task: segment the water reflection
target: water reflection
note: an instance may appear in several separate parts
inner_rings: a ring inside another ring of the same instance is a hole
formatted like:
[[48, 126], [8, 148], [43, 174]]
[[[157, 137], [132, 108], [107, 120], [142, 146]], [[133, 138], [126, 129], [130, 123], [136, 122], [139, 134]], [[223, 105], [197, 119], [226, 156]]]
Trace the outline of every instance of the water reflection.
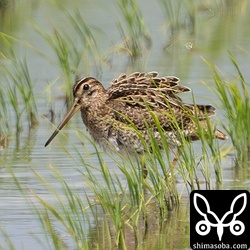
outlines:
[[[132, 227], [128, 225], [125, 229], [125, 242], [127, 249], [174, 249], [189, 249], [189, 202], [187, 199], [183, 199], [180, 204], [180, 208], [169, 212], [165, 218], [159, 218], [159, 209], [156, 203], [152, 202], [147, 206], [147, 210], [145, 215], [141, 217], [137, 227]], [[112, 230], [112, 225], [106, 225], [102, 220], [102, 211], [100, 211], [99, 219], [98, 224], [96, 229], [95, 227], [89, 236], [90, 245], [91, 247], [96, 245], [100, 247], [100, 249], [116, 249], [115, 241]], [[104, 239], [110, 237], [106, 234], [111, 234], [112, 241], [110, 242], [104, 240]], [[94, 247], [93, 249], [98, 249]]]

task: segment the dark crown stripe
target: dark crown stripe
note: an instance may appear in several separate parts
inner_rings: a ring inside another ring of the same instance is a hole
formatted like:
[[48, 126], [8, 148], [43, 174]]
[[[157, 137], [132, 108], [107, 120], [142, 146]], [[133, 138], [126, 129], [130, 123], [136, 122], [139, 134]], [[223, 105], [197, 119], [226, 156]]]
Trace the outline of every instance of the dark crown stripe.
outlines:
[[73, 88], [73, 93], [74, 93], [78, 90], [81, 85], [85, 83], [92, 82], [93, 80], [96, 81], [96, 79], [92, 77], [85, 77], [87, 78], [82, 78], [76, 82]]

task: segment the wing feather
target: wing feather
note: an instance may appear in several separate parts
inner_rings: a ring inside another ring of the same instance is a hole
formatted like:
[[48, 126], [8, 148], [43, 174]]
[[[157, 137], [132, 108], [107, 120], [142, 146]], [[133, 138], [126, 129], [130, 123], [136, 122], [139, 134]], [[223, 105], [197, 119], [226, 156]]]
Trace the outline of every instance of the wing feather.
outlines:
[[179, 78], [173, 76], [159, 77], [157, 72], [153, 72], [145, 73], [136, 72], [128, 76], [124, 74], [120, 75], [117, 79], [112, 80], [110, 87], [107, 90], [109, 100], [110, 99], [114, 99], [121, 98], [121, 96], [124, 101], [126, 97], [138, 95], [146, 95], [151, 94], [155, 95], [160, 93], [166, 97], [164, 98], [168, 98], [168, 96], [174, 97], [176, 94], [190, 91], [189, 87], [179, 85]]
[[[162, 128], [166, 131], [173, 129], [174, 123], [179, 124], [180, 128], [184, 126], [183, 130], [188, 134], [192, 130], [189, 126], [195, 126], [192, 120], [195, 117], [201, 120], [205, 120], [207, 116], [213, 115], [215, 112], [215, 108], [210, 105], [201, 105], [185, 104], [177, 94], [191, 91], [189, 87], [179, 85], [179, 78], [173, 76], [159, 77], [157, 72], [144, 73], [136, 72], [128, 76], [123, 74], [112, 81], [110, 86], [107, 90], [108, 97], [107, 101], [112, 103], [112, 108], [116, 111], [115, 119], [124, 123], [129, 123], [126, 117], [128, 117], [140, 129], [145, 129], [146, 123], [154, 128], [155, 124], [152, 114], [158, 118]], [[150, 111], [151, 112], [145, 112], [145, 110]]]

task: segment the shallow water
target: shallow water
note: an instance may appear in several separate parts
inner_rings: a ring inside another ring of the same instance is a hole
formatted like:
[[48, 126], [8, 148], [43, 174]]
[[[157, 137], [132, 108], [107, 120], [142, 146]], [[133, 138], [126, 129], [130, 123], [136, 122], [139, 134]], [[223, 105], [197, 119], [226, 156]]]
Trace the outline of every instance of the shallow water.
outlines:
[[[88, 24], [92, 27], [97, 27], [98, 46], [101, 54], [109, 54], [105, 58], [109, 63], [102, 63], [102, 70], [98, 70], [92, 63], [80, 73], [84, 76], [90, 75], [98, 77], [106, 87], [112, 79], [123, 73], [131, 73], [135, 71], [152, 71], [156, 70], [162, 75], [175, 75], [181, 78], [181, 83], [192, 88], [197, 102], [204, 103], [211, 103], [218, 107], [217, 115], [222, 122], [224, 119], [215, 96], [212, 92], [208, 92], [207, 87], [202, 84], [202, 80], [212, 80], [212, 75], [208, 67], [201, 59], [202, 56], [219, 67], [227, 77], [237, 75], [228, 57], [228, 49], [236, 58], [246, 79], [250, 79], [249, 62], [250, 45], [249, 18], [249, 1], [241, 1], [233, 7], [224, 8], [220, 5], [209, 8], [205, 8], [199, 12], [199, 22], [195, 25], [193, 33], [182, 27], [171, 39], [168, 27], [171, 17], [167, 16], [159, 2], [145, 1], [139, 1], [139, 5], [145, 21], [145, 26], [152, 38], [152, 48], [141, 57], [135, 60], [129, 60], [127, 55], [116, 51], [113, 47], [122, 41], [117, 24], [117, 20], [124, 21], [113, 1], [65, 1], [61, 3], [69, 13], [74, 13], [76, 6]], [[50, 184], [60, 192], [61, 187], [49, 166], [53, 165], [58, 169], [69, 185], [82, 195], [88, 190], [77, 169], [81, 165], [77, 149], [81, 150], [82, 144], [77, 135], [75, 129], [84, 129], [79, 115], [73, 118], [69, 125], [65, 127], [62, 134], [57, 136], [50, 147], [44, 148], [44, 144], [55, 128], [49, 121], [49, 108], [46, 87], [58, 78], [52, 88], [51, 95], [56, 114], [55, 125], [61, 120], [66, 111], [65, 105], [61, 97], [64, 93], [61, 88], [61, 72], [55, 63], [51, 63], [33, 51], [13, 40], [11, 45], [17, 55], [21, 58], [25, 55], [28, 63], [38, 105], [39, 125], [30, 131], [23, 121], [23, 129], [18, 138], [14, 134], [8, 139], [8, 143], [0, 147], [0, 228], [6, 232], [17, 249], [45, 249], [35, 240], [36, 236], [43, 241], [44, 237], [38, 218], [32, 211], [15, 184], [12, 171], [33, 203], [39, 204], [33, 193], [38, 194], [47, 201], [56, 204], [55, 199], [38, 180], [33, 171], [37, 171]], [[16, 37], [29, 43], [55, 61], [55, 55], [49, 46], [34, 29], [33, 21], [42, 27], [46, 32], [51, 33], [53, 28], [70, 32], [71, 28], [65, 17], [65, 13], [52, 1], [30, 1], [26, 0], [0, 11], [0, 31]], [[188, 219], [188, 194], [180, 180], [178, 188], [183, 194], [183, 200], [179, 212], [174, 213], [168, 223], [177, 223], [173, 230], [166, 233], [174, 238], [182, 228], [181, 243], [171, 242], [171, 248], [187, 249], [189, 244]], [[223, 159], [223, 182], [220, 187], [213, 183], [213, 188], [234, 189], [249, 189], [250, 184], [249, 171], [236, 171], [234, 167], [233, 152]], [[5, 64], [9, 63], [3, 55], [9, 50], [0, 38], [0, 60]], [[122, 177], [113, 160], [106, 155], [105, 159], [111, 169]], [[82, 157], [94, 164], [98, 163], [97, 157], [82, 151]], [[0, 235], [0, 247], [6, 249], [6, 238]], [[94, 148], [83, 138], [88, 152], [94, 152]], [[4, 82], [4, 70], [0, 67], [0, 80]], [[182, 96], [184, 100], [189, 101], [193, 98], [188, 94]], [[147, 247], [156, 246], [153, 241], [147, 240]], [[187, 220], [178, 219], [178, 213], [182, 213]], [[200, 145], [198, 141], [193, 145], [199, 149]], [[110, 53], [106, 53], [111, 48], [115, 50]], [[68, 153], [77, 161], [74, 162]]]

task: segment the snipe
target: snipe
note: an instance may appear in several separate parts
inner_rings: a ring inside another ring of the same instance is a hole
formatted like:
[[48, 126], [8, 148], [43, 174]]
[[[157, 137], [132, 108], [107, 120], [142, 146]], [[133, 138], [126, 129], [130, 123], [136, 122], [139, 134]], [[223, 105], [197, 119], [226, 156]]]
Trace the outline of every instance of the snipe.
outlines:
[[[81, 110], [82, 120], [90, 134], [97, 143], [105, 148], [112, 148], [118, 151], [132, 153], [136, 152], [140, 154], [144, 154], [145, 148], [141, 140], [141, 136], [148, 143], [150, 143], [150, 136], [154, 136], [161, 147], [162, 135], [159, 130], [163, 132], [170, 147], [180, 146], [181, 142], [180, 137], [191, 141], [199, 139], [199, 128], [203, 127], [206, 132], [208, 126], [213, 128], [214, 137], [223, 140], [227, 138], [224, 133], [214, 128], [212, 124], [207, 118], [215, 113], [215, 108], [210, 105], [197, 105], [184, 103], [177, 94], [190, 91], [188, 87], [179, 85], [179, 79], [173, 76], [159, 77], [157, 72], [143, 73], [136, 72], [128, 76], [124, 74], [112, 81], [109, 87], [106, 90], [99, 81], [92, 77], [83, 78], [76, 82], [73, 88], [74, 103], [58, 127], [45, 144], [46, 147], [77, 111]], [[156, 123], [156, 118], [160, 127]]]

